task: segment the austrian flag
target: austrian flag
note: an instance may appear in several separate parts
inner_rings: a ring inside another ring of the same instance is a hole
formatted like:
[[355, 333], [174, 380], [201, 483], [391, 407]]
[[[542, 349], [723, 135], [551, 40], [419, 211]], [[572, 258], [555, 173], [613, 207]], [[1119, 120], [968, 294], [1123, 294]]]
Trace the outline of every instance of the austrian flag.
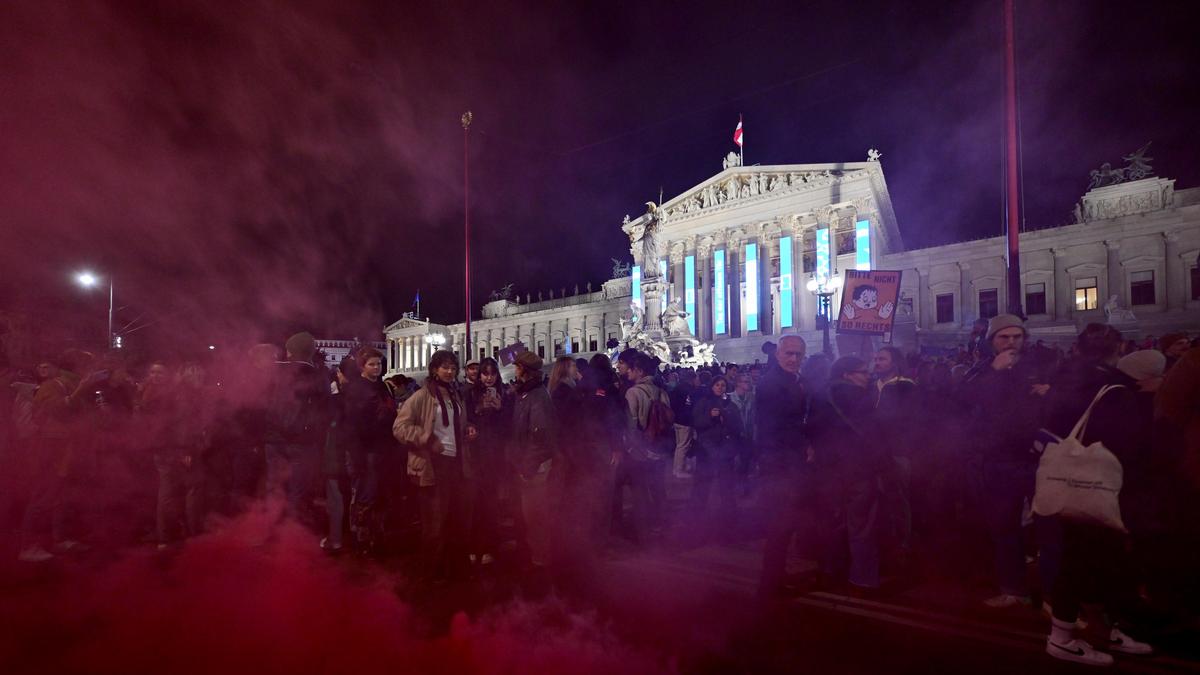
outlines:
[[742, 121], [739, 115], [739, 121], [736, 127], [733, 135], [733, 139], [734, 143], [738, 145], [740, 149], [743, 145], [743, 126]]

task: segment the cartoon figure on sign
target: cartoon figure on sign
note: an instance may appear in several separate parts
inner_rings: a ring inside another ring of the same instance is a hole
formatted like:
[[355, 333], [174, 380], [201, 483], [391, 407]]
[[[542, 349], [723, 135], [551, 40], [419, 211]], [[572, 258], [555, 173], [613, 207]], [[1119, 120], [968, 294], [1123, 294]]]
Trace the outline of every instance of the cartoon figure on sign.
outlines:
[[875, 286], [863, 284], [855, 287], [852, 295], [851, 302], [846, 304], [843, 309], [843, 316], [849, 319], [865, 319], [872, 318], [871, 314], [877, 315], [879, 319], [887, 320], [894, 312], [894, 303], [886, 302], [882, 307], [877, 309], [879, 292]]

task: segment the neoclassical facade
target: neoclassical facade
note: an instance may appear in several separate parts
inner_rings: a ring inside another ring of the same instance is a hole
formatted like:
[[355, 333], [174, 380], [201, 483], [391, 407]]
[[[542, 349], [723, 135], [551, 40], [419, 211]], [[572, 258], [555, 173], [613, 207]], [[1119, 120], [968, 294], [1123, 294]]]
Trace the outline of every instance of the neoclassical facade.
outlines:
[[[590, 355], [621, 334], [620, 322], [633, 302], [645, 308], [647, 290], [654, 306], [678, 301], [696, 338], [714, 344], [718, 359], [745, 362], [762, 359], [761, 344], [782, 334], [798, 334], [818, 346], [818, 296], [808, 288], [814, 277], [823, 282], [847, 269], [900, 270], [903, 274], [894, 341], [905, 350], [947, 348], [963, 342], [974, 320], [1003, 312], [1008, 303], [1004, 236], [920, 249], [904, 248], [879, 161], [866, 162], [744, 167], [733, 161], [720, 173], [631, 220], [627, 215], [621, 226], [630, 237], [632, 264], [596, 290], [561, 289], [557, 297], [506, 297], [484, 305], [481, 318], [472, 322], [471, 345], [464, 344], [464, 324], [440, 325], [407, 316], [385, 329], [392, 372], [422, 373], [433, 350], [442, 344], [475, 361], [518, 341], [548, 359], [556, 354]], [[1068, 341], [1086, 322], [1110, 320], [1131, 337], [1200, 328], [1200, 188], [1175, 191], [1172, 179], [1153, 177], [1089, 190], [1076, 207], [1076, 224], [1021, 233], [1023, 303], [1033, 335], [1048, 341]], [[648, 246], [643, 239], [648, 225], [655, 230]], [[833, 290], [834, 319], [841, 299]]]

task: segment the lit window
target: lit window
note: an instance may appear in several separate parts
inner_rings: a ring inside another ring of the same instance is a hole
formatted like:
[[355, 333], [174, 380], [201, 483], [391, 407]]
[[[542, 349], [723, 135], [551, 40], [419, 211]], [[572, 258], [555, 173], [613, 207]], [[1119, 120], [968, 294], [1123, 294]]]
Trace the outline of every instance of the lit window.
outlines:
[[1089, 277], [1077, 279], [1075, 285], [1075, 307], [1076, 311], [1081, 311], [1094, 310], [1098, 308], [1098, 290], [1096, 277]]
[[1155, 303], [1154, 271], [1142, 271], [1132, 272], [1130, 276], [1130, 305], [1151, 305]]

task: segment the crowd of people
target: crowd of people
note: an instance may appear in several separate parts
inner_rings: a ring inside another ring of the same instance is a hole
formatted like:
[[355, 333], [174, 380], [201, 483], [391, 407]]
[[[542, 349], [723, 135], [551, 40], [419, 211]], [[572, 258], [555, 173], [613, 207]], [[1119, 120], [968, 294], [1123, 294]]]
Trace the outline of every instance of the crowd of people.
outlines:
[[[409, 538], [418, 550], [416, 576], [431, 585], [465, 579], [505, 556], [525, 570], [576, 571], [616, 540], [646, 547], [667, 539], [698, 544], [765, 536], [759, 595], [769, 599], [816, 586], [872, 597], [929, 572], [967, 577], [987, 568], [997, 592], [985, 604], [997, 611], [1039, 603], [1051, 620], [1046, 652], [1058, 658], [1093, 664], [1111, 663], [1111, 653], [1146, 654], [1152, 647], [1132, 637], [1140, 608], [1153, 604], [1185, 611], [1198, 605], [1194, 571], [1200, 537], [1190, 506], [1200, 485], [1200, 346], [1181, 333], [1138, 345], [1109, 325], [1088, 324], [1068, 351], [1031, 342], [1020, 317], [1002, 314], [976, 327], [969, 344], [944, 356], [905, 354], [895, 347], [834, 359], [815, 353], [795, 334], [766, 345], [764, 363], [675, 370], [634, 349], [584, 360], [562, 355], [549, 364], [529, 350], [516, 355], [511, 382], [492, 358], [464, 364], [449, 350], [432, 353], [424, 382], [384, 374], [384, 354], [366, 345], [328, 372], [308, 333], [293, 335], [283, 347], [257, 345], [228, 367], [152, 362], [137, 370], [116, 352], [97, 357], [75, 350], [26, 370], [3, 364], [3, 458], [5, 518], [19, 514], [20, 560], [36, 564], [91, 547], [148, 543], [167, 549], [274, 495], [326, 552], [386, 556]], [[1084, 444], [1103, 443], [1124, 468], [1120, 505], [1126, 531], [1031, 511], [1041, 442], [1078, 431]], [[1101, 650], [1081, 637], [1081, 607], [1102, 602], [1107, 626]], [[816, 566], [801, 579], [787, 572], [793, 547]], [[669, 491], [687, 492], [680, 507], [669, 508]]]

